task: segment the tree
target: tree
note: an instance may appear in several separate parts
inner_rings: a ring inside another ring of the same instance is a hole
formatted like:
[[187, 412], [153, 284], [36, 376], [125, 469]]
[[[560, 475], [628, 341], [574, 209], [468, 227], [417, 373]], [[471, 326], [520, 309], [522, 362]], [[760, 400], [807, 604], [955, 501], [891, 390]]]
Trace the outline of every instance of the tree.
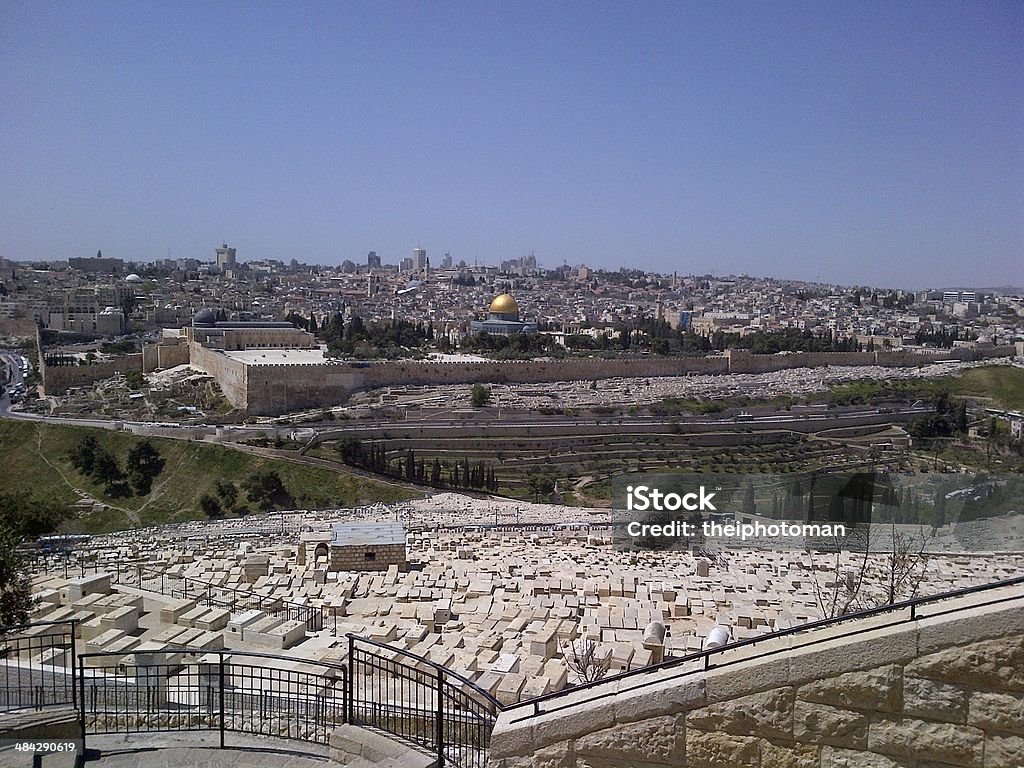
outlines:
[[99, 447], [96, 452], [91, 475], [96, 481], [104, 483], [106, 492], [110, 495], [118, 495], [123, 491], [122, 487], [124, 480], [124, 475], [116, 458], [103, 447]]
[[612, 659], [611, 651], [606, 652], [604, 656], [598, 655], [597, 642], [587, 636], [570, 641], [569, 651], [565, 655], [565, 660], [569, 670], [574, 672], [580, 683], [588, 683], [602, 679], [609, 671]]
[[0, 626], [27, 623], [33, 602], [31, 591], [31, 580], [23, 556], [16, 550], [20, 539], [6, 524], [0, 524]]
[[71, 450], [68, 455], [68, 459], [77, 470], [85, 475], [91, 475], [93, 470], [95, 459], [99, 446], [96, 437], [92, 435], [85, 435]]
[[68, 515], [68, 509], [55, 502], [30, 496], [27, 491], [0, 491], [0, 519], [15, 538], [23, 540], [32, 539], [54, 532]]
[[209, 517], [216, 517], [222, 515], [222, 509], [220, 503], [217, 498], [208, 494], [203, 494], [199, 500], [200, 509]]
[[258, 471], [250, 474], [241, 483], [242, 489], [246, 491], [248, 499], [264, 511], [268, 511], [273, 508], [277, 498], [286, 495], [286, 489], [280, 477], [276, 471], [270, 470], [265, 472]]
[[160, 474], [166, 462], [149, 440], [145, 440], [129, 449], [126, 461], [126, 471], [133, 488], [138, 495], [145, 495], [150, 492], [153, 480]]
[[954, 408], [956, 431], [962, 434], [967, 432], [968, 428], [968, 418], [966, 400], [960, 400]]
[[237, 501], [238, 493], [238, 489], [232, 481], [222, 480], [216, 483], [216, 492], [222, 503], [225, 510], [229, 511], [233, 509]]
[[479, 384], [474, 384], [471, 391], [471, 402], [474, 407], [481, 407], [487, 404], [491, 397], [491, 390], [489, 387]]
[[756, 512], [755, 495], [752, 483], [749, 481], [745, 489], [742, 505], [742, 513], [746, 515], [754, 515]]
[[841, 552], [838, 540], [835, 549], [835, 557], [830, 583], [819, 584], [817, 568], [811, 571], [811, 579], [819, 609], [825, 618], [832, 618], [860, 610], [865, 610], [911, 599], [916, 596], [927, 570], [928, 559], [924, 552], [925, 537], [898, 531], [895, 522], [891, 522], [891, 539], [882, 551], [873, 556], [870, 550], [870, 539], [867, 526], [857, 526], [843, 544], [851, 550], [862, 552], [861, 557], [853, 568], [840, 573]]
[[365, 454], [363, 446], [360, 440], [356, 436], [349, 435], [338, 441], [336, 448], [341, 457], [343, 463], [353, 466], [361, 466], [365, 461]]

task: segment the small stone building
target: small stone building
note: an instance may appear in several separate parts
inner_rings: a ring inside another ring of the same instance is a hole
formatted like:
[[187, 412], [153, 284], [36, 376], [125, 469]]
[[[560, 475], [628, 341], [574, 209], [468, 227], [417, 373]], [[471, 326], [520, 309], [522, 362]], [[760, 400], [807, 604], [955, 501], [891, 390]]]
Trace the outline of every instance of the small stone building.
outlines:
[[406, 536], [404, 528], [400, 523], [335, 523], [333, 527], [333, 534], [329, 549], [329, 571], [386, 571], [389, 566], [397, 565], [401, 571], [406, 569]]

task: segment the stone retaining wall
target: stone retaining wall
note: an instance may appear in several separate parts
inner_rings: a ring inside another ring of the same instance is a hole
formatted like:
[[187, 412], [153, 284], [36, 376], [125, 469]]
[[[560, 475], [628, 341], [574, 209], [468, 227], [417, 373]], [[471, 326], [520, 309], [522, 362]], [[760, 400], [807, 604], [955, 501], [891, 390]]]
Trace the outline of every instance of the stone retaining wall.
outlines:
[[43, 380], [44, 392], [49, 395], [66, 393], [69, 388], [82, 386], [111, 377], [118, 373], [125, 374], [131, 371], [142, 371], [142, 353], [135, 353], [119, 357], [114, 360], [84, 365], [50, 366], [40, 357], [40, 368]]
[[[617, 377], [658, 377], [697, 374], [758, 373], [802, 367], [873, 365], [908, 367], [935, 362], [937, 356], [895, 352], [833, 353], [800, 353], [757, 356], [745, 350], [730, 350], [719, 356], [666, 358], [651, 356], [623, 359], [579, 358], [549, 361], [489, 361], [451, 362], [385, 361], [368, 363], [347, 361], [299, 364], [245, 364], [220, 352], [190, 341], [187, 346], [189, 362], [215, 376], [231, 406], [252, 414], [269, 415], [342, 403], [356, 390], [393, 386], [489, 383], [540, 383], [560, 381], [594, 381]], [[146, 370], [185, 362], [185, 352], [172, 344], [144, 350]], [[950, 350], [947, 357], [968, 360], [1014, 355], [1014, 346], [980, 350]], [[142, 367], [142, 357], [135, 367]]]
[[[669, 679], [670, 670], [652, 674], [644, 688], [626, 680], [597, 688], [563, 710], [513, 724], [526, 710], [503, 712], [491, 739], [491, 767], [591, 768], [676, 766], [682, 768], [1009, 768], [1024, 764], [1024, 595], [1018, 587], [1015, 602], [924, 619], [901, 626], [877, 629], [810, 647], [790, 648], [794, 643], [805, 643], [810, 635], [789, 637], [730, 653], [736, 658], [775, 651], [728, 666]], [[618, 691], [614, 695], [596, 699], [602, 688]]]

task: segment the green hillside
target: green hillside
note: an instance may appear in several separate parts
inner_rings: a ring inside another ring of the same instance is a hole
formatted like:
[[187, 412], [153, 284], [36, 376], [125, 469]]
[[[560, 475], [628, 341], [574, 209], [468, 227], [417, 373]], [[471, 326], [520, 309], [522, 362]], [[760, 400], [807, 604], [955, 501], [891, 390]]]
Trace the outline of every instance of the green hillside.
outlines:
[[992, 366], [967, 370], [955, 379], [954, 390], [956, 394], [980, 400], [989, 400], [992, 406], [1015, 410], [1024, 408], [1024, 369], [1006, 366]]
[[[72, 505], [85, 495], [110, 506], [106, 510], [84, 512], [66, 524], [66, 529], [101, 532], [205, 517], [198, 506], [202, 494], [214, 495], [217, 482], [224, 479], [238, 484], [253, 471], [277, 471], [296, 509], [342, 506], [379, 501], [396, 501], [412, 496], [407, 490], [352, 474], [247, 454], [230, 448], [192, 441], [148, 438], [166, 462], [149, 495], [111, 498], [104, 494], [104, 486], [75, 470], [67, 455], [89, 433], [123, 464], [130, 448], [145, 439], [128, 433], [79, 427], [0, 420], [0, 489], [30, 492], [33, 497]], [[245, 493], [239, 493], [239, 504], [246, 504]]]

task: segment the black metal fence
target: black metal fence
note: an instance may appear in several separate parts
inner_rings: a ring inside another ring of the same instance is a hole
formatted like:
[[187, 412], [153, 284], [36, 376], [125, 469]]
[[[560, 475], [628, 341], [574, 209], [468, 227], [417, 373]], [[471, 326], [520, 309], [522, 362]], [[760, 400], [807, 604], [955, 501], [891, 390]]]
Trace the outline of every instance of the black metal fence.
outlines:
[[502, 707], [496, 699], [467, 679], [421, 656], [349, 634], [349, 662], [350, 680], [348, 720], [352, 723], [379, 729], [431, 752], [437, 756], [439, 766], [451, 765], [460, 768], [485, 768], [491, 732]]
[[[796, 648], [809, 647], [883, 628], [895, 627], [924, 618], [932, 618], [974, 608], [1024, 600], [1024, 591], [997, 592], [1008, 587], [1024, 587], [1024, 577], [1017, 577], [894, 603], [804, 624], [671, 659], [659, 664], [640, 668], [510, 705], [504, 709], [509, 715], [509, 724], [515, 724], [542, 715], [577, 707], [585, 700], [591, 701], [620, 695], [701, 672], [749, 660], [751, 655], [730, 655], [731, 651], [767, 643], [782, 637], [793, 637], [793, 642], [762, 650], [757, 656], [763, 658]], [[855, 620], [888, 615], [892, 620], [884, 624], [874, 623], [846, 626]], [[805, 633], [829, 626], [837, 631], [816, 636]], [[943, 602], [969, 596], [973, 597], [969, 603], [949, 605]]]
[[77, 696], [75, 659], [76, 655], [75, 622], [39, 622], [0, 628], [0, 711], [20, 709], [39, 709], [52, 706], [77, 706]]
[[29, 559], [29, 573], [62, 573], [65, 579], [100, 573], [109, 575], [113, 584], [128, 585], [170, 596], [196, 599], [204, 605], [224, 607], [233, 611], [257, 609], [269, 614], [304, 623], [309, 631], [319, 631], [330, 626], [336, 635], [337, 617], [329, 608], [319, 605], [308, 605], [265, 595], [252, 591], [168, 573], [150, 568], [141, 563], [124, 562], [119, 558], [99, 558], [93, 554], [71, 551], [52, 553], [35, 553]]
[[169, 593], [175, 597], [196, 599], [202, 604], [211, 606], [224, 607], [234, 611], [253, 609], [258, 609], [268, 614], [303, 623], [309, 631], [319, 631], [326, 627], [333, 616], [324, 606], [306, 605], [264, 595], [251, 591], [216, 585], [199, 580], [184, 577], [179, 580], [180, 585]]
[[[485, 768], [492, 731], [500, 711], [506, 711], [512, 723], [578, 706], [583, 698], [601, 699], [750, 658], [748, 654], [730, 655], [731, 651], [790, 635], [793, 643], [765, 649], [759, 655], [768, 656], [794, 646], [803, 646], [981, 606], [1024, 600], [1021, 577], [908, 601], [796, 627], [734, 643], [503, 708], [495, 698], [468, 679], [414, 653], [348, 634], [348, 663], [306, 660], [253, 652], [166, 647], [156, 650], [76, 654], [75, 622], [54, 622], [0, 628], [0, 711], [61, 705], [77, 707], [83, 734], [189, 730], [215, 732], [222, 747], [227, 733], [236, 732], [327, 744], [334, 728], [347, 722], [378, 729], [436, 755], [440, 766]], [[888, 614], [891, 622], [842, 626], [851, 620]], [[825, 625], [839, 629], [823, 638], [806, 632]], [[970, 602], [946, 602], [970, 595]]]
[[224, 650], [214, 651], [186, 648], [169, 648], [158, 651], [137, 651], [130, 653], [89, 653], [80, 655], [78, 677], [82, 734], [131, 733], [157, 731], [216, 731], [220, 747], [225, 745], [225, 734], [235, 732], [327, 744], [333, 729], [346, 722], [347, 671], [343, 664], [323, 661], [307, 661], [267, 654]]
[[267, 595], [187, 577], [169, 574], [160, 571], [142, 570], [135, 583], [142, 589], [178, 598], [194, 599], [204, 605], [227, 608], [233, 612], [251, 609], [260, 610], [269, 615], [302, 622], [309, 631], [319, 631], [330, 626], [336, 635], [336, 615], [325, 606], [302, 604]]

